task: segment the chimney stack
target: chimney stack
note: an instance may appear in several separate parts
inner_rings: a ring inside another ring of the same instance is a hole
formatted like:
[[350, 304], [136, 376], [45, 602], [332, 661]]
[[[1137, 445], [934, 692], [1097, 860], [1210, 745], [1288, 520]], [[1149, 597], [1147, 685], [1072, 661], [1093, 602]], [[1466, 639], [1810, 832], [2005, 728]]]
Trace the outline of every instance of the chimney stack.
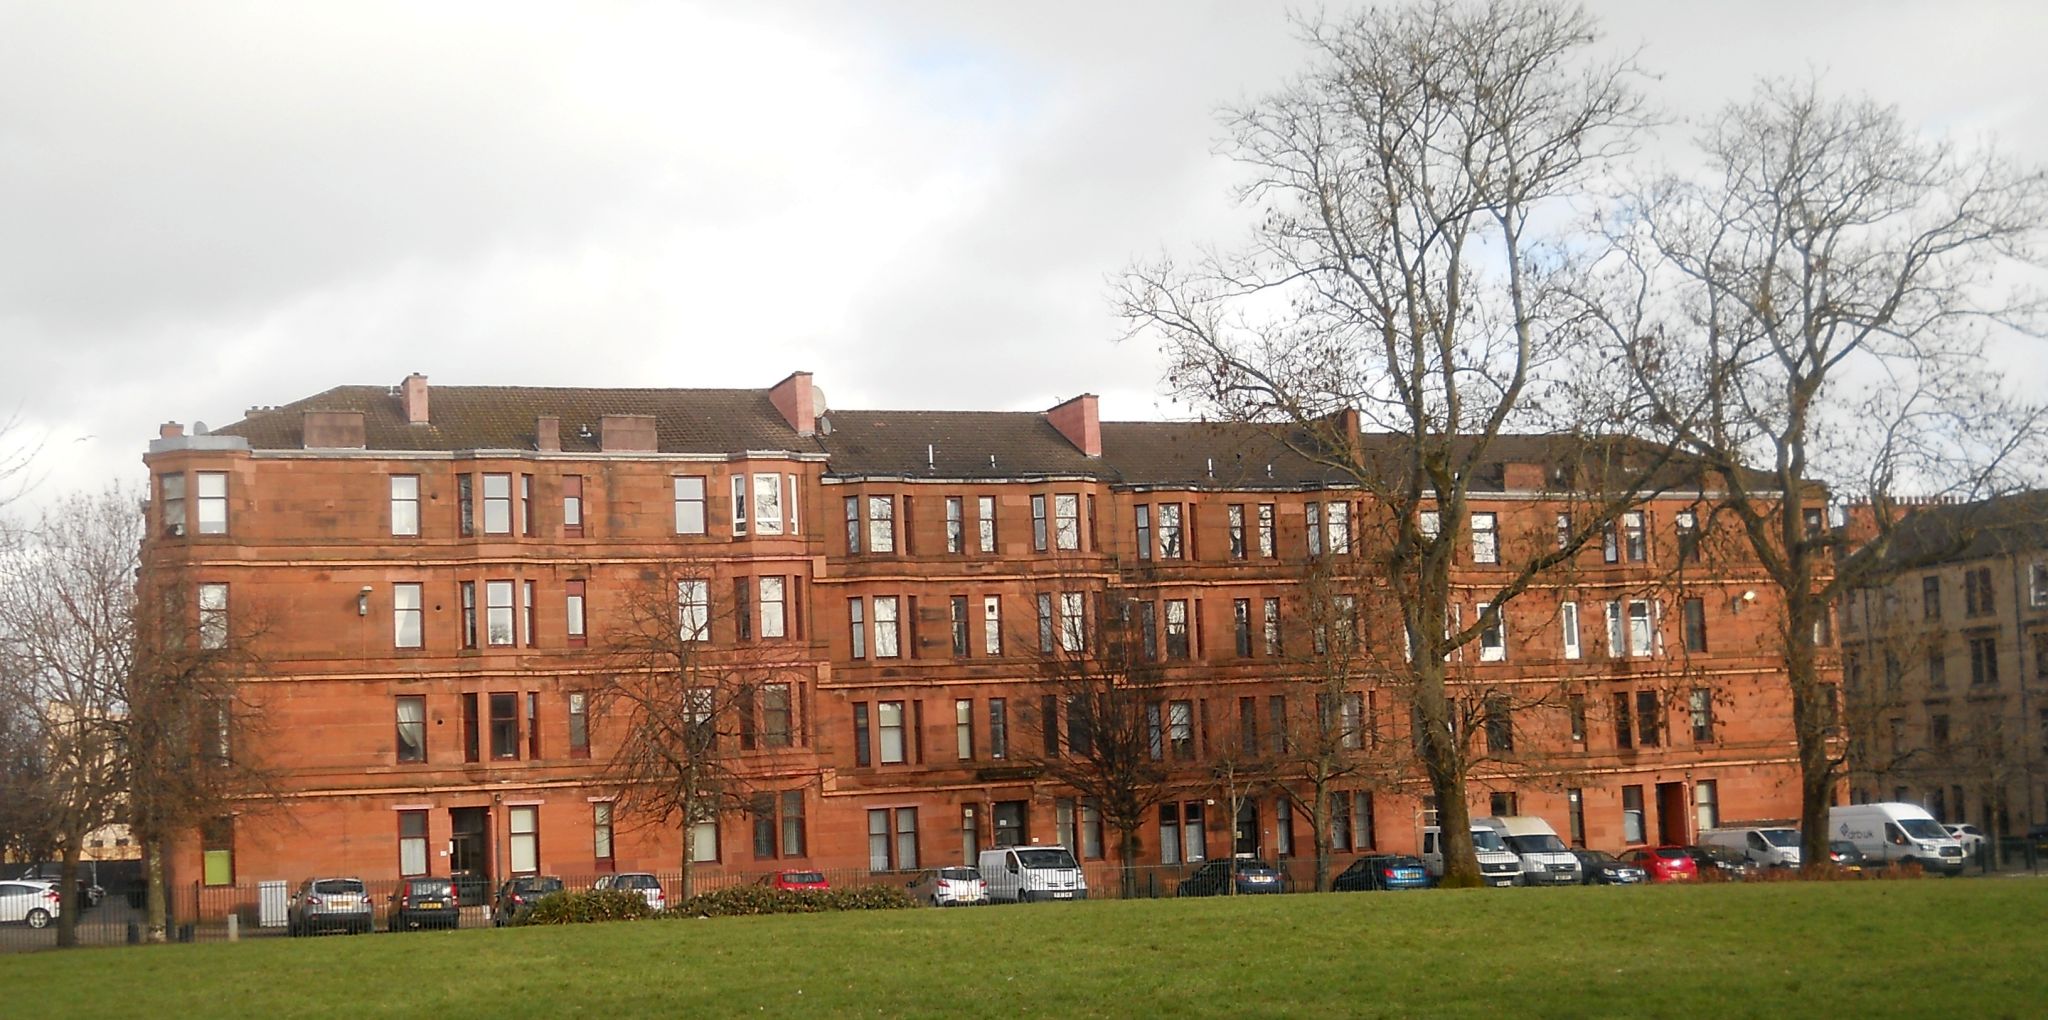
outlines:
[[1083, 394], [1057, 405], [1045, 413], [1049, 423], [1087, 457], [1102, 457], [1102, 448], [1097, 395]]
[[814, 436], [819, 410], [811, 373], [799, 371], [791, 374], [769, 390], [769, 398], [776, 409], [799, 436]]
[[561, 448], [560, 419], [554, 416], [546, 416], [537, 418], [536, 433], [536, 450], [543, 452], [559, 452]]
[[173, 421], [160, 424], [159, 437], [163, 439], [181, 438], [184, 434], [184, 426], [180, 423]]
[[429, 396], [428, 381], [425, 375], [416, 372], [407, 376], [400, 385], [401, 398], [407, 422], [416, 425], [429, 423]]

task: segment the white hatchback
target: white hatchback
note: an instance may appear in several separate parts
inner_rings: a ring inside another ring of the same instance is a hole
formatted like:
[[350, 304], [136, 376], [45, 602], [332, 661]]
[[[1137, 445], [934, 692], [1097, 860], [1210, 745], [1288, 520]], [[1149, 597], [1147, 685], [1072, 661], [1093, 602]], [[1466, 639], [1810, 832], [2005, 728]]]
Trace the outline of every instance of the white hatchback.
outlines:
[[20, 922], [37, 929], [44, 928], [57, 918], [61, 911], [61, 898], [54, 883], [34, 880], [13, 880], [0, 882], [0, 922]]
[[1974, 856], [1983, 845], [1988, 842], [1988, 836], [1977, 827], [1970, 824], [1949, 824], [1944, 827], [1962, 846], [1966, 856]]
[[920, 902], [933, 906], [981, 905], [988, 903], [988, 892], [985, 882], [974, 867], [954, 866], [926, 870], [907, 884], [912, 897]]

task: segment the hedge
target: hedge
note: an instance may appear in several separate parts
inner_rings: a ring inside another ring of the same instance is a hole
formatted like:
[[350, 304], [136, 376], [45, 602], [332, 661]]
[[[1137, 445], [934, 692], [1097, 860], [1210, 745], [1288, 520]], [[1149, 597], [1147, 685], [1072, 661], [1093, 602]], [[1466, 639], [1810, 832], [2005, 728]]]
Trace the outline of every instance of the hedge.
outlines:
[[635, 890], [607, 889], [553, 893], [538, 900], [532, 909], [519, 918], [515, 923], [527, 925], [554, 925], [642, 919], [655, 916], [642, 894]]
[[663, 916], [685, 918], [823, 912], [832, 911], [906, 909], [917, 905], [904, 889], [887, 885], [880, 885], [824, 890], [781, 890], [759, 884], [730, 887], [696, 895], [671, 906]]

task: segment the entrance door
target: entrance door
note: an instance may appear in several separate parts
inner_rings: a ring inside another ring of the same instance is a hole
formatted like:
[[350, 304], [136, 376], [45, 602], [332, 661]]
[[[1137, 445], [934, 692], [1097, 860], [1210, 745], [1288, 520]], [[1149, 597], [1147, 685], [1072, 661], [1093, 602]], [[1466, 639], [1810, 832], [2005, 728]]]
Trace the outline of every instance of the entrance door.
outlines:
[[1261, 831], [1257, 801], [1247, 799], [1240, 804], [1236, 821], [1233, 854], [1239, 856], [1261, 857]]
[[490, 898], [492, 885], [490, 808], [486, 807], [451, 808], [450, 874], [456, 884], [461, 901], [465, 904], [482, 904]]
[[994, 835], [993, 846], [998, 848], [1025, 845], [1028, 841], [1027, 814], [1027, 801], [1000, 801], [993, 804]]
[[1660, 841], [1665, 844], [1689, 844], [1692, 840], [1686, 823], [1688, 816], [1688, 802], [1684, 784], [1680, 782], [1657, 783], [1658, 828]]

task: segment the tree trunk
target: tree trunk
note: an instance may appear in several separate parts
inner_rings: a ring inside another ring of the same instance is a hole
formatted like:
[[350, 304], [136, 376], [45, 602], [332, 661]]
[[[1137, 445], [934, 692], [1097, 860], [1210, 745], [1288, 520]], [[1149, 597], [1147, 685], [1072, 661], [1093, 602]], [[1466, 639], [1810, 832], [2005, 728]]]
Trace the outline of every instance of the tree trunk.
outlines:
[[78, 892], [78, 878], [82, 839], [76, 835], [66, 839], [60, 869], [58, 889], [61, 898], [57, 920], [56, 943], [59, 947], [77, 946], [77, 923], [81, 912], [85, 907], [84, 898]]
[[671, 902], [679, 904], [693, 895], [694, 875], [694, 854], [690, 832], [686, 830], [684, 834], [684, 843], [681, 862], [681, 879], [678, 894]]
[[1326, 781], [1317, 781], [1313, 793], [1314, 807], [1312, 813], [1313, 873], [1313, 890], [1325, 891], [1327, 886], [1330, 854], [1329, 844], [1330, 838], [1328, 819], [1328, 794]]
[[1129, 899], [1136, 898], [1138, 886], [1137, 864], [1138, 844], [1136, 826], [1126, 823], [1118, 825], [1119, 839], [1119, 857], [1122, 880], [1122, 898]]
[[145, 940], [153, 945], [168, 942], [167, 878], [164, 860], [165, 845], [161, 839], [153, 839], [145, 842]]
[[1828, 753], [1827, 734], [1832, 722], [1832, 707], [1819, 680], [1815, 649], [1800, 637], [1812, 626], [1808, 607], [1800, 592], [1788, 589], [1783, 592], [1787, 602], [1787, 629], [1783, 637], [1786, 668], [1793, 701], [1794, 726], [1801, 777], [1801, 802], [1800, 815], [1802, 872], [1819, 872], [1832, 862], [1829, 850], [1829, 811], [1833, 797], [1833, 773]]

